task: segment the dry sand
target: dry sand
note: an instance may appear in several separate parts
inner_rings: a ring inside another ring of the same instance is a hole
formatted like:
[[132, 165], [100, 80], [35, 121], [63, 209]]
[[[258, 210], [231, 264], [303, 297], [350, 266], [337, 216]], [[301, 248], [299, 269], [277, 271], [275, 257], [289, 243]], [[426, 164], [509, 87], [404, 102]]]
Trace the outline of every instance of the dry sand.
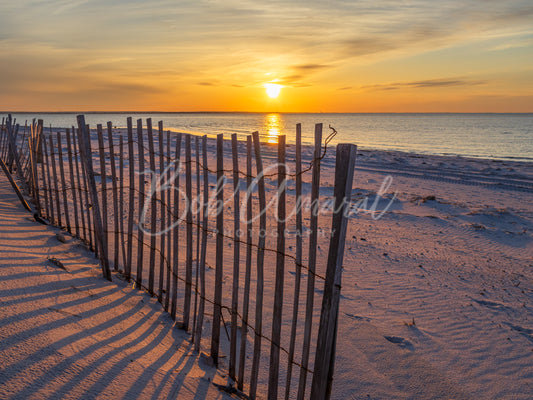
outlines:
[[192, 351], [189, 335], [173, 327], [173, 322], [156, 301], [145, 294], [129, 287], [115, 275], [113, 283], [101, 279], [97, 260], [76, 240], [65, 234], [66, 244], [57, 239], [58, 229], [36, 223], [20, 204], [4, 174], [0, 175], [0, 399], [198, 399], [228, 399], [210, 381], [225, 383], [223, 376]]

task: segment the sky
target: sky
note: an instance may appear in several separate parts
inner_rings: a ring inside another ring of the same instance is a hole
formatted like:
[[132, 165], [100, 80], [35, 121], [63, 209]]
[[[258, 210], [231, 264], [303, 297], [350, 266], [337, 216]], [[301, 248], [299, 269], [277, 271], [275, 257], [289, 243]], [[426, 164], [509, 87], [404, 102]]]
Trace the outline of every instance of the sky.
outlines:
[[[126, 0], [0, 0], [0, 111], [225, 111], [280, 112], [533, 112], [533, 2], [529, 0], [407, 0], [251, 1], [237, 0], [187, 1], [165, 0], [142, 1]], [[274, 83], [283, 86], [277, 99], [266, 96], [265, 83]]]

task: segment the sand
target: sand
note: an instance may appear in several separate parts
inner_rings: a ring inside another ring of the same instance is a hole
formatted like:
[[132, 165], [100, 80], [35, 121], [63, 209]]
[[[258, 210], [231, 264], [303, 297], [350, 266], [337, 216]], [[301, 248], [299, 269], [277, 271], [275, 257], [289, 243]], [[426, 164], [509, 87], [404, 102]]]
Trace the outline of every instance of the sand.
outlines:
[[7, 399], [220, 399], [227, 398], [211, 382], [225, 383], [223, 373], [217, 371], [192, 351], [189, 335], [173, 327], [173, 322], [154, 299], [130, 287], [115, 274], [113, 284], [101, 278], [97, 260], [76, 240], [56, 228], [39, 224], [21, 206], [4, 174], [0, 173], [0, 308], [0, 399]]
[[386, 206], [391, 193], [397, 193], [387, 213], [378, 220], [372, 219], [375, 214], [360, 212], [349, 225], [343, 281], [337, 363], [333, 399], [530, 399], [533, 388], [533, 164], [397, 153], [363, 152], [359, 154], [355, 182], [356, 196], [361, 198], [377, 190], [385, 176], [390, 175], [393, 179], [386, 199], [381, 199], [382, 208]]
[[[530, 399], [533, 387], [533, 163], [485, 160], [364, 150], [358, 153], [352, 198], [354, 209], [349, 223], [345, 255], [333, 399]], [[96, 260], [71, 238], [64, 245], [56, 240], [57, 230], [24, 220], [29, 215], [15, 208], [16, 198], [2, 201], [0, 212], [4, 221], [0, 238], [2, 270], [0, 338], [2, 349], [0, 363], [6, 367], [0, 372], [1, 390], [27, 397], [31, 393], [66, 394], [85, 398], [87, 393], [123, 398], [143, 397], [199, 399], [220, 397], [208, 380], [212, 378], [224, 382], [224, 372], [215, 372], [191, 351], [187, 335], [172, 327], [172, 322], [153, 299], [128, 287], [115, 276], [113, 284], [102, 281]], [[321, 196], [325, 201], [332, 196], [334, 154], [331, 150], [323, 161]], [[329, 216], [320, 218], [319, 264], [327, 258]], [[224, 302], [230, 304], [231, 271], [224, 273]], [[273, 269], [266, 269], [265, 311], [269, 312], [268, 284], [273, 282]], [[283, 329], [290, 327], [290, 308], [285, 307]], [[269, 372], [262, 368], [259, 387], [264, 388]], [[265, 163], [272, 162], [276, 150], [265, 151]], [[67, 272], [46, 259], [52, 256], [61, 261]], [[232, 247], [229, 243], [224, 258], [231, 264]], [[204, 350], [209, 337], [209, 323], [204, 331]], [[276, 181], [267, 179], [267, 189], [275, 190]], [[5, 197], [12, 189], [1, 180]], [[284, 304], [289, 304], [292, 293], [286, 291]], [[207, 272], [208, 287], [214, 271], [210, 268]], [[231, 226], [231, 208], [225, 214]], [[16, 249], [25, 248], [22, 257]], [[213, 253], [207, 263], [214, 264]], [[289, 159], [294, 150], [288, 147]]]

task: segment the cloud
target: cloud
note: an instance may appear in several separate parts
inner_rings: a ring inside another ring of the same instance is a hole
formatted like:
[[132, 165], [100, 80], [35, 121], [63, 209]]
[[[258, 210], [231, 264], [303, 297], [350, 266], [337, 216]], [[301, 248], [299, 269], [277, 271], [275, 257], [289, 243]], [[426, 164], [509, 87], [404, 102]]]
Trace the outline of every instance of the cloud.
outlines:
[[344, 49], [345, 56], [350, 57], [357, 56], [361, 56], [384, 52], [394, 49], [399, 47], [399, 43], [395, 43], [394, 39], [388, 39], [377, 37], [362, 37], [358, 38], [349, 39], [344, 41]]
[[320, 72], [334, 67], [332, 65], [324, 64], [319, 64], [309, 63], [307, 64], [300, 64], [291, 66], [289, 70], [292, 74], [282, 76], [281, 78], [277, 78], [276, 83], [280, 84], [284, 86], [295, 87], [307, 87], [311, 86], [309, 79], [316, 74]]
[[313, 72], [322, 70], [327, 69], [332, 67], [331, 65], [323, 64], [303, 64], [299, 65], [296, 65], [291, 68], [296, 71], [307, 72]]
[[405, 82], [400, 82], [387, 84], [367, 85], [361, 87], [362, 89], [373, 90], [388, 90], [407, 89], [411, 88], [415, 89], [434, 88], [450, 87], [459, 86], [475, 86], [482, 85], [487, 83], [486, 81], [478, 80], [445, 79], [434, 79], [430, 80], [425, 80]]

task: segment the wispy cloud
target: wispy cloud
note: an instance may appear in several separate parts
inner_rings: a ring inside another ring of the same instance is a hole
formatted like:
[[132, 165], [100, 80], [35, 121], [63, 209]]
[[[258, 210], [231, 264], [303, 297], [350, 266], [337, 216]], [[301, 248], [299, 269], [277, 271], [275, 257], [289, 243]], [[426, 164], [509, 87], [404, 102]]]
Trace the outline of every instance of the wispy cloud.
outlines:
[[291, 68], [297, 71], [308, 72], [313, 72], [322, 70], [327, 69], [333, 67], [331, 65], [323, 64], [302, 64], [300, 65], [296, 65]]
[[425, 80], [405, 82], [399, 82], [387, 84], [367, 85], [361, 87], [362, 89], [371, 90], [393, 90], [409, 88], [414, 89], [437, 88], [461, 86], [476, 86], [485, 84], [488, 82], [481, 80], [473, 80], [451, 79], [434, 79], [430, 80]]

